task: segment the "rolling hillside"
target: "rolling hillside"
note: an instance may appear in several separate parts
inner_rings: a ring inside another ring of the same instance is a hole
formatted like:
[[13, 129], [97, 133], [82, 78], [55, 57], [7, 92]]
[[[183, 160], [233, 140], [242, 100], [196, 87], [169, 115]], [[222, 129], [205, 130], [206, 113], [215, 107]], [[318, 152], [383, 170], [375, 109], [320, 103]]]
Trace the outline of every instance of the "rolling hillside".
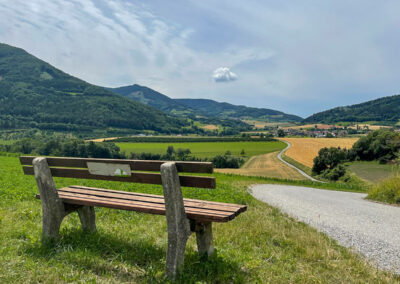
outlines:
[[294, 115], [290, 115], [276, 110], [233, 105], [228, 103], [222, 103], [206, 99], [172, 99], [165, 95], [146, 87], [134, 84], [134, 85], [116, 88], [109, 88], [109, 90], [126, 97], [151, 106], [171, 114], [187, 116], [203, 116], [224, 119], [251, 119], [275, 122], [281, 121], [288, 122], [301, 121], [302, 118]]
[[184, 114], [188, 115], [190, 114], [194, 114], [193, 110], [177, 102], [173, 99], [154, 90], [147, 87], [135, 84], [133, 85], [116, 88], [106, 88], [115, 93], [147, 105], [151, 106], [168, 113], [175, 114]]
[[308, 123], [325, 123], [348, 122], [368, 122], [375, 121], [381, 124], [395, 124], [399, 122], [400, 116], [400, 95], [394, 95], [369, 101], [359, 104], [341, 107], [337, 107], [332, 109], [317, 113], [305, 119], [303, 122]]
[[279, 111], [269, 109], [261, 108], [257, 108], [249, 107], [241, 105], [235, 105], [223, 102], [218, 102], [213, 100], [205, 99], [175, 99], [175, 101], [199, 112], [211, 116], [215, 116], [223, 118], [250, 119], [275, 122], [295, 122], [303, 120], [301, 117], [294, 115], [287, 114]]
[[95, 86], [67, 74], [21, 49], [4, 44], [0, 44], [0, 129], [18, 129], [37, 128], [45, 130], [78, 132], [107, 131], [115, 133], [120, 132], [128, 133], [134, 130], [153, 130], [161, 132], [178, 132], [179, 128], [187, 124], [186, 120], [171, 117], [156, 109], [115, 94], [101, 87]]

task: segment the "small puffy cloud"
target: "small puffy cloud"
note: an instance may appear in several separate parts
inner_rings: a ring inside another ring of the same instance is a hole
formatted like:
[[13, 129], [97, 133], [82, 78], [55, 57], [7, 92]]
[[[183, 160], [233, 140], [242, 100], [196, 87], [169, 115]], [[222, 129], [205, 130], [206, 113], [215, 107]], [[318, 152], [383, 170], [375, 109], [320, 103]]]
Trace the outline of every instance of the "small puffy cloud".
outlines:
[[229, 68], [225, 67], [221, 67], [214, 70], [213, 74], [213, 78], [215, 82], [227, 82], [237, 80], [238, 77], [237, 76], [235, 73], [231, 72]]

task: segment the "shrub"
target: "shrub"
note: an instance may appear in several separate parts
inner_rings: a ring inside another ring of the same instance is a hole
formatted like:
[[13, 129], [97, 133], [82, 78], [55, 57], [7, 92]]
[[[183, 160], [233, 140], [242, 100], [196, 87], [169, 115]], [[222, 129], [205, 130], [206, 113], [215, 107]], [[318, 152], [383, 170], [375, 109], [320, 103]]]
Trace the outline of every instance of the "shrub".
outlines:
[[368, 194], [367, 198], [370, 199], [383, 202], [395, 204], [400, 204], [400, 175], [396, 175], [398, 176], [387, 179], [382, 182], [377, 186], [371, 189], [368, 193]]

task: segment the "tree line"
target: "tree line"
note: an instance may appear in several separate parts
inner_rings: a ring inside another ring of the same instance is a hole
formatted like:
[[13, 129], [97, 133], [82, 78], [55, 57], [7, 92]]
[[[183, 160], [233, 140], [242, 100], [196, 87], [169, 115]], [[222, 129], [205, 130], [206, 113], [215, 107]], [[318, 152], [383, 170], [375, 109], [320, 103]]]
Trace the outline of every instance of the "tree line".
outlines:
[[371, 161], [376, 160], [383, 164], [400, 158], [400, 133], [392, 130], [382, 129], [368, 133], [370, 134], [362, 137], [355, 143], [351, 149], [342, 149], [339, 147], [324, 148], [320, 149], [318, 156], [314, 158], [314, 163], [312, 169], [313, 174], [318, 175], [324, 178], [332, 180], [337, 180], [346, 175], [346, 170], [342, 163], [354, 161]]

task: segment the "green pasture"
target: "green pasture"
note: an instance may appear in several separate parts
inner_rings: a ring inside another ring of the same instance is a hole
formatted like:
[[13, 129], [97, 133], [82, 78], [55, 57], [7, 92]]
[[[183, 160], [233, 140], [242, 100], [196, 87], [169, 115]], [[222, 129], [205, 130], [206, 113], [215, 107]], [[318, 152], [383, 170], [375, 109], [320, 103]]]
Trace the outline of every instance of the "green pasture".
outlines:
[[[33, 197], [37, 192], [36, 184], [33, 176], [24, 176], [17, 157], [0, 157], [0, 283], [169, 283], [164, 273], [167, 244], [167, 233], [165, 217], [154, 215], [102, 208], [96, 208], [97, 233], [84, 232], [79, 227], [79, 220], [76, 213], [67, 216], [62, 225], [59, 240], [52, 243], [41, 243], [41, 203]], [[177, 283], [392, 283], [400, 281], [398, 277], [392, 274], [378, 270], [363, 259], [316, 230], [287, 216], [276, 209], [254, 199], [246, 190], [249, 185], [259, 183], [287, 183], [329, 187], [329, 184], [320, 185], [309, 182], [294, 182], [261, 178], [216, 174], [217, 189], [182, 188], [185, 197], [234, 203], [247, 204], [249, 210], [230, 222], [213, 224], [214, 242], [217, 254], [208, 260], [201, 259], [197, 254], [195, 240], [193, 236], [188, 241], [183, 272], [177, 279]], [[56, 178], [57, 187], [75, 184], [157, 194], [162, 195], [162, 186], [99, 181]]]
[[172, 146], [176, 149], [180, 148], [187, 149], [187, 148], [191, 150], [191, 155], [201, 158], [211, 158], [217, 155], [223, 154], [229, 150], [234, 155], [239, 156], [243, 149], [245, 152], [245, 156], [251, 156], [273, 152], [284, 149], [287, 145], [285, 143], [278, 141], [258, 142], [244, 141], [239, 142], [192, 142], [188, 143], [184, 142], [178, 143], [153, 143], [149, 142], [143, 143], [134, 143], [120, 142], [115, 144], [120, 147], [121, 151], [125, 151], [127, 153], [138, 153], [145, 152], [157, 154], [165, 154], [168, 146]]
[[0, 139], [0, 145], [10, 145], [14, 143], [15, 142], [17, 141], [15, 140], [4, 140]]
[[384, 180], [400, 173], [400, 165], [384, 164], [380, 164], [374, 160], [370, 162], [355, 162], [347, 164], [348, 169], [362, 179], [374, 183], [378, 183]]

